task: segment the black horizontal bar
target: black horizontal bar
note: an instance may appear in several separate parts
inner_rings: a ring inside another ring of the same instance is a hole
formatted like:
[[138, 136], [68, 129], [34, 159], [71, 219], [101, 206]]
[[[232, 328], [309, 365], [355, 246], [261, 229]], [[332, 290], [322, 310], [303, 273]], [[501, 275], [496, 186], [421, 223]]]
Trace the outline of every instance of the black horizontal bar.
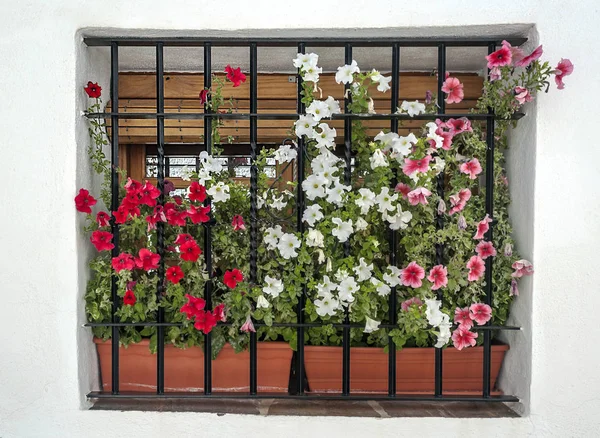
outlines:
[[[122, 113], [103, 112], [101, 113], [84, 113], [85, 117], [92, 119], [100, 119], [114, 117], [121, 119], [154, 119], [159, 118], [184, 120], [210, 118], [217, 118], [238, 120], [249, 119], [253, 117], [264, 120], [296, 120], [301, 114], [293, 113], [228, 113], [224, 114], [206, 113]], [[465, 117], [471, 120], [484, 120], [494, 116], [487, 114], [460, 113], [450, 114], [425, 114], [410, 116], [407, 114], [395, 114], [344, 113], [340, 114], [334, 114], [330, 119], [357, 119], [390, 120], [394, 119], [403, 120], [428, 120], [458, 118]], [[513, 113], [512, 120], [517, 120], [523, 117], [525, 113]]]
[[[104, 323], [85, 323], [83, 327], [129, 327], [133, 326], [156, 327], [167, 326], [180, 327], [184, 325], [183, 323], [169, 323], [147, 322], [131, 322], [113, 323], [108, 322]], [[346, 327], [355, 328], [363, 328], [365, 324], [339, 323], [326, 324], [314, 323], [273, 323], [270, 327], [319, 327], [330, 326], [342, 328]], [[521, 327], [515, 326], [491, 326], [475, 326], [471, 329], [484, 331], [489, 330], [521, 330]], [[397, 325], [381, 323], [378, 327], [383, 329], [388, 328], [397, 328]], [[254, 327], [269, 327], [269, 325], [258, 322], [254, 322]], [[218, 326], [231, 326], [233, 323], [225, 323], [219, 322]]]
[[187, 392], [170, 392], [161, 394], [151, 393], [127, 392], [121, 392], [117, 395], [106, 392], [93, 391], [87, 394], [87, 398], [92, 399], [98, 399], [123, 398], [127, 399], [138, 398], [191, 399], [201, 399], [205, 398], [224, 399], [291, 399], [314, 400], [338, 400], [359, 401], [377, 400], [414, 401], [446, 401], [469, 402], [520, 402], [519, 398], [514, 396], [504, 395], [491, 396], [487, 398], [476, 396], [464, 395], [444, 395], [437, 397], [432, 395], [410, 394], [397, 394], [393, 396], [378, 394], [351, 394], [343, 396], [340, 394], [320, 394], [306, 393], [303, 395], [290, 395], [283, 393], [259, 393], [255, 394], [243, 393], [233, 393], [229, 392], [205, 394], [202, 392], [191, 393]]
[[296, 47], [300, 42], [309, 47], [341, 47], [349, 44], [355, 47], [391, 47], [394, 43], [402, 47], [436, 47], [442, 43], [450, 47], [486, 47], [490, 44], [500, 45], [502, 41], [506, 40], [516, 47], [526, 43], [527, 38], [522, 37], [490, 38], [447, 38], [437, 39], [433, 38], [371, 37], [349, 39], [345, 38], [303, 38], [299, 37], [287, 38], [274, 38], [268, 37], [246, 38], [224, 37], [220, 38], [180, 37], [146, 38], [142, 37], [96, 37], [90, 36], [82, 39], [87, 46], [110, 46], [113, 42], [121, 46], [155, 46], [162, 43], [165, 47], [171, 46], [178, 47], [191, 47], [204, 46], [205, 43], [209, 43], [213, 46], [248, 47], [252, 44], [265, 47]]

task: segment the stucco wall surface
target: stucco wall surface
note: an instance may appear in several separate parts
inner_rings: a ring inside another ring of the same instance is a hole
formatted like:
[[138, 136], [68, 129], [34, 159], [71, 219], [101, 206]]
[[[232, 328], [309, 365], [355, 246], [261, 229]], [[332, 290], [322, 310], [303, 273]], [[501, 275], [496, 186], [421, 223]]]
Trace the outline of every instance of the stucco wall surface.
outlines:
[[[229, 0], [224, 2], [170, 0], [36, 1], [0, 0], [0, 147], [2, 183], [0, 187], [2, 246], [0, 277], [0, 437], [135, 437], [196, 435], [218, 437], [368, 436], [387, 437], [409, 435], [479, 437], [531, 436], [596, 437], [600, 428], [600, 385], [597, 312], [600, 307], [597, 252], [600, 242], [600, 156], [595, 123], [600, 84], [597, 78], [600, 60], [596, 53], [600, 4], [595, 0], [566, 1], [532, 0], [479, 1], [475, 0], [435, 0], [424, 2], [390, 0], [352, 1], [303, 0], [295, 8], [290, 2]], [[268, 417], [179, 413], [106, 412], [88, 411], [84, 394], [96, 385], [93, 351], [88, 330], [81, 328], [84, 321], [82, 296], [87, 278], [85, 261], [91, 252], [72, 202], [78, 188], [94, 184], [85, 155], [87, 127], [80, 113], [86, 103], [81, 86], [89, 79], [99, 82], [108, 93], [107, 59], [101, 51], [82, 46], [80, 30], [92, 27], [117, 35], [124, 29], [156, 29], [155, 33], [187, 29], [191, 31], [299, 28], [325, 28], [330, 35], [349, 35], [343, 28], [369, 28], [372, 34], [465, 36], [479, 34], [524, 32], [533, 25], [529, 37], [544, 44], [545, 58], [555, 63], [562, 57], [570, 57], [576, 65], [564, 91], [541, 95], [513, 136], [513, 148], [508, 157], [514, 201], [512, 211], [521, 252], [535, 264], [536, 275], [524, 282], [511, 319], [525, 330], [509, 335], [512, 347], [501, 381], [504, 389], [523, 398], [523, 419], [405, 419]]]

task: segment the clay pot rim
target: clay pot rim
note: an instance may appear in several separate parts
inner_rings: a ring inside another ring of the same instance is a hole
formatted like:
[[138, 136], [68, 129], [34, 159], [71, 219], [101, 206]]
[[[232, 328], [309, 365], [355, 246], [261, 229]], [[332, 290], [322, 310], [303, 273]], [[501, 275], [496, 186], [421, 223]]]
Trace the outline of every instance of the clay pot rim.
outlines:
[[[432, 352], [437, 349], [433, 347], [405, 347], [400, 350], [397, 350], [397, 353], [418, 354], [428, 350]], [[342, 349], [342, 346], [326, 346], [322, 345], [318, 346], [311, 346], [307, 345], [303, 348], [306, 352], [307, 348], [316, 352], [321, 351], [330, 351], [333, 349]], [[381, 352], [383, 354], [388, 354], [383, 352], [383, 348], [379, 347], [351, 347], [351, 351], [354, 351], [358, 353], [363, 353], [377, 351]], [[491, 344], [492, 349], [496, 351], [508, 351], [511, 347], [507, 344], [503, 343]], [[483, 345], [479, 346], [473, 347], [459, 351], [450, 346], [445, 349], [450, 349], [460, 353], [464, 351], [479, 351], [483, 349]]]
[[[268, 350], [271, 349], [278, 349], [291, 348], [287, 342], [275, 341], [260, 341], [256, 344], [260, 345], [260, 348]], [[133, 346], [143, 346], [148, 347], [151, 339], [144, 338], [139, 342], [129, 344], [127, 348]], [[97, 337], [93, 337], [93, 342], [98, 345], [112, 345], [112, 340], [110, 339], [105, 341]], [[175, 345], [169, 343], [165, 343], [165, 348], [176, 348], [180, 350], [184, 350], [196, 348], [203, 350], [201, 346], [195, 346], [183, 348], [176, 347]], [[227, 343], [223, 348], [232, 348], [231, 344]], [[239, 353], [247, 352], [248, 349], [247, 349]], [[121, 349], [126, 347], [120, 346]]]

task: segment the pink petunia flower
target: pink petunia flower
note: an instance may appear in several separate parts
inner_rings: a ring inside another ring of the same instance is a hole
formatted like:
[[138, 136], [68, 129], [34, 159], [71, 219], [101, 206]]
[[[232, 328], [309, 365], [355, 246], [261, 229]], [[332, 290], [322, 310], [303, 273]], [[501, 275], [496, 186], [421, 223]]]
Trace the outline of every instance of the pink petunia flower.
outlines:
[[241, 327], [240, 330], [244, 332], [256, 332], [252, 321], [250, 315], [248, 315], [245, 322]]
[[495, 67], [491, 69], [489, 75], [489, 81], [492, 82], [501, 79], [502, 76], [501, 73], [500, 69], [497, 67]]
[[413, 297], [401, 303], [401, 307], [402, 311], [408, 311], [410, 306], [413, 305], [421, 306], [424, 303], [417, 297]]
[[406, 199], [408, 197], [408, 193], [411, 191], [411, 187], [408, 185], [404, 183], [401, 182], [397, 184], [395, 188], [395, 192], [398, 192], [402, 194], [402, 198]]
[[448, 282], [447, 273], [447, 268], [442, 265], [436, 265], [431, 269], [429, 274], [427, 278], [429, 281], [433, 283], [432, 290], [437, 290], [443, 287], [447, 286]]
[[449, 212], [450, 215], [462, 211], [465, 207], [467, 202], [471, 197], [471, 193], [470, 189], [466, 188], [460, 190], [457, 194], [451, 195], [449, 198], [451, 204], [451, 208]]
[[488, 257], [492, 256], [496, 256], [497, 253], [495, 248], [494, 247], [492, 242], [486, 241], [481, 241], [476, 247], [476, 251], [479, 256], [484, 260]]
[[464, 97], [464, 92], [463, 85], [458, 78], [452, 77], [448, 77], [445, 81], [441, 89], [445, 93], [447, 93], [447, 98], [446, 96], [445, 102], [449, 104], [458, 103], [462, 101]]
[[515, 62], [515, 66], [520, 67], [526, 67], [532, 62], [535, 60], [539, 59], [543, 53], [543, 49], [541, 44], [529, 55], [524, 57], [521, 59]]
[[477, 158], [473, 158], [473, 159], [464, 163], [460, 164], [460, 171], [465, 174], [469, 175], [470, 180], [476, 179], [478, 174], [482, 173], [482, 168]]
[[425, 276], [425, 272], [423, 268], [414, 261], [401, 271], [401, 281], [404, 286], [409, 286], [415, 288], [419, 288], [422, 284], [422, 280]]
[[488, 61], [487, 66], [489, 69], [493, 69], [495, 67], [501, 67], [506, 66], [511, 64], [512, 60], [512, 55], [511, 51], [508, 47], [504, 46], [498, 50], [486, 56], [486, 60]]
[[457, 307], [455, 310], [454, 322], [467, 329], [470, 329], [473, 325], [473, 321], [470, 315], [469, 307], [461, 308]]
[[480, 303], [474, 303], [469, 307], [470, 313], [470, 318], [475, 321], [479, 325], [483, 325], [487, 323], [491, 318], [492, 314], [492, 310], [490, 306], [486, 304]]
[[473, 347], [476, 345], [476, 341], [478, 334], [471, 331], [465, 327], [461, 325], [453, 332], [452, 337], [454, 347], [458, 350], [462, 350], [464, 348]]
[[477, 227], [477, 231], [474, 237], [473, 238], [477, 240], [483, 239], [485, 234], [487, 233], [489, 229], [489, 225], [492, 221], [492, 220], [487, 213], [486, 215], [482, 221], [478, 223]]
[[232, 224], [234, 231], [242, 230], [246, 229], [244, 220], [242, 216], [240, 215], [234, 215], [232, 220]]
[[[450, 150], [452, 146], [452, 142], [455, 132], [451, 131], [445, 131], [441, 128], [436, 129], [436, 135], [437, 135], [443, 138], [442, 145], [442, 149], [446, 150]], [[432, 141], [431, 139], [430, 142]]]
[[553, 73], [555, 74], [555, 80], [558, 89], [564, 89], [563, 77], [570, 75], [573, 72], [574, 66], [569, 59], [561, 59]]
[[429, 169], [429, 164], [431, 160], [431, 156], [427, 154], [424, 158], [420, 159], [412, 159], [406, 158], [402, 170], [405, 175], [410, 176], [417, 172], [426, 173]]
[[474, 255], [470, 259], [467, 263], [466, 267], [469, 269], [468, 278], [469, 281], [478, 281], [483, 275], [485, 271], [485, 265], [484, 261], [481, 257]]
[[513, 272], [512, 277], [519, 278], [530, 275], [534, 274], [533, 266], [530, 262], [524, 259], [522, 259], [513, 263], [512, 268], [516, 270]]
[[504, 40], [502, 42], [502, 46], [507, 48], [511, 51], [512, 60], [515, 64], [519, 61], [525, 57], [523, 50], [520, 47], [516, 46], [512, 46], [508, 41]]
[[529, 102], [533, 100], [533, 97], [527, 88], [526, 88], [518, 86], [514, 88], [515, 98], [521, 105], [525, 103]]
[[455, 135], [465, 132], [472, 132], [473, 130], [470, 121], [466, 117], [462, 117], [457, 119], [451, 118], [446, 123], [447, 128]]
[[519, 294], [519, 292], [517, 280], [514, 279], [514, 277], [511, 281], [509, 296], [518, 296]]
[[408, 193], [407, 197], [410, 204], [414, 206], [420, 204], [427, 205], [428, 203], [427, 198], [433, 194], [429, 190], [423, 187], [420, 187]]

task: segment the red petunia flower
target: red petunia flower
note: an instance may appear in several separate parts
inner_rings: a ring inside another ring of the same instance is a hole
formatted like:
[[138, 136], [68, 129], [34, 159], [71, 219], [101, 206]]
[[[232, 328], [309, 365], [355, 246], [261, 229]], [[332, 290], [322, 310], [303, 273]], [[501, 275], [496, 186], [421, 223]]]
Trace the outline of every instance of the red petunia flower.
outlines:
[[93, 196], [89, 195], [89, 191], [81, 188], [78, 195], [74, 198], [77, 211], [86, 213], [91, 215], [91, 206], [96, 205], [97, 201]]
[[234, 215], [232, 220], [232, 224], [234, 231], [242, 230], [246, 229], [244, 220], [242, 216], [240, 215]]
[[511, 64], [512, 60], [512, 53], [510, 49], [506, 46], [502, 46], [502, 48], [486, 56], [486, 60], [488, 61], [487, 66], [490, 69], [497, 67], [501, 67], [506, 66]]
[[188, 196], [190, 200], [190, 201], [194, 201], [203, 202], [206, 198], [206, 190], [205, 186], [199, 184], [198, 182], [194, 181], [194, 183], [193, 181], [188, 189]]
[[152, 207], [156, 206], [157, 202], [156, 199], [160, 196], [160, 192], [157, 187], [151, 184], [150, 182], [146, 181], [143, 187], [139, 190], [140, 198], [139, 203]]
[[131, 290], [127, 290], [124, 295], [123, 302], [124, 305], [133, 306], [136, 302], [137, 300], [135, 295], [133, 291]]
[[164, 210], [168, 224], [175, 226], [185, 226], [186, 224], [187, 212], [178, 210], [173, 203], [166, 203]]
[[203, 89], [199, 94], [200, 104], [202, 105], [206, 103], [208, 98], [209, 92], [209, 90], [205, 89]]
[[159, 222], [166, 222], [167, 220], [165, 215], [163, 206], [159, 205], [158, 205], [154, 207], [153, 214], [146, 217], [146, 221], [148, 222], [148, 231], [149, 231], [156, 228], [156, 224]]
[[142, 184], [140, 182], [128, 177], [127, 181], [124, 186], [127, 192], [137, 192], [142, 188]]
[[201, 331], [206, 334], [210, 333], [210, 332], [217, 324], [217, 320], [214, 315], [210, 312], [202, 311], [196, 314], [194, 326], [197, 330]]
[[112, 242], [113, 234], [109, 232], [97, 230], [92, 233], [90, 240], [95, 247], [98, 251], [111, 250], [116, 246]]
[[189, 320], [205, 308], [206, 303], [204, 299], [195, 297], [189, 294], [185, 295], [188, 300], [188, 302], [181, 307], [180, 312], [187, 314], [187, 319]]
[[97, 98], [101, 97], [101, 92], [102, 88], [97, 84], [99, 83], [93, 83], [89, 81], [84, 89], [87, 94], [90, 98]]
[[141, 248], [139, 252], [139, 257], [135, 259], [137, 267], [149, 271], [158, 268], [160, 260], [160, 256], [145, 248]]
[[195, 243], [195, 240], [192, 235], [183, 233], [178, 235], [174, 243], [176, 244], [174, 245], [180, 245], [189, 241], [194, 241]]
[[123, 270], [131, 271], [136, 267], [135, 258], [130, 254], [126, 253], [122, 253], [118, 256], [112, 258], [112, 266], [114, 270], [118, 273]]
[[225, 304], [221, 303], [215, 307], [213, 313], [217, 321], [226, 322], [225, 308]]
[[107, 212], [100, 211], [102, 212], [98, 212], [96, 217], [96, 221], [99, 227], [104, 227], [109, 226], [110, 217]]
[[184, 274], [182, 270], [179, 266], [171, 266], [173, 267], [169, 267], [166, 271], [166, 279], [174, 284], [178, 284], [180, 280], [184, 278]]
[[226, 75], [227, 79], [233, 83], [233, 87], [237, 87], [246, 80], [246, 76], [245, 74], [241, 72], [241, 68], [239, 67], [235, 69], [234, 69], [229, 65], [228, 64], [225, 68]]
[[179, 246], [180, 251], [180, 255], [181, 259], [187, 261], [196, 262], [202, 252], [202, 251], [195, 241], [189, 241]]
[[128, 218], [129, 213], [127, 209], [122, 205], [116, 210], [118, 211], [113, 211], [113, 215], [117, 224], [122, 224], [126, 222]]
[[187, 214], [193, 224], [204, 223], [208, 222], [211, 219], [208, 215], [212, 207], [208, 206], [204, 207], [202, 206], [196, 207], [192, 205], [188, 211], [187, 209]]
[[244, 279], [243, 275], [241, 271], [237, 269], [233, 269], [232, 271], [226, 271], [224, 275], [224, 281], [223, 279], [224, 284], [228, 286], [229, 288], [234, 289], [237, 285], [238, 283], [243, 281]]
[[140, 199], [139, 192], [137, 191], [128, 191], [125, 196], [122, 200], [121, 205], [122, 206], [127, 210], [131, 210], [137, 208], [137, 207], [140, 203]]

